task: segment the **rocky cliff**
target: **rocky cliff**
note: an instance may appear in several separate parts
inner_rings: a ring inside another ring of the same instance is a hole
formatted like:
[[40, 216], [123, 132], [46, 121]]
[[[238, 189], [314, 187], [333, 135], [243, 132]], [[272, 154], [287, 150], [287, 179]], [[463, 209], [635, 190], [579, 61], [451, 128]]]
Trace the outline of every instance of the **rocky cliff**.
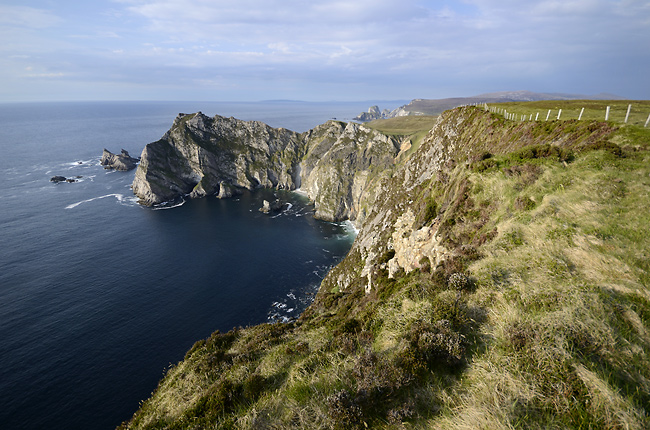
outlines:
[[180, 114], [175, 120], [170, 130], [158, 141], [148, 144], [143, 150], [132, 188], [143, 204], [153, 205], [182, 196], [193, 198], [215, 195], [220, 198], [229, 197], [239, 189], [251, 190], [260, 187], [294, 190], [300, 188], [315, 202], [316, 217], [327, 220], [356, 219], [364, 214], [364, 201], [372, 197], [370, 184], [390, 170], [399, 151], [400, 141], [359, 125], [330, 121], [305, 133], [297, 133], [289, 130], [272, 128], [262, 123], [218, 116], [209, 117], [199, 112], [194, 114]]
[[[650, 414], [650, 268], [648, 264], [650, 224], [647, 208], [650, 203], [650, 130], [595, 121], [514, 122], [476, 108], [466, 107], [443, 113], [410, 159], [391, 165], [396, 142], [357, 125], [329, 122], [301, 136], [305, 145], [298, 164], [303, 187], [309, 190], [325, 214], [356, 216], [360, 231], [347, 257], [327, 274], [312, 305], [292, 324], [265, 324], [218, 333], [196, 343], [181, 362], [170, 368], [154, 393], [122, 428], [307, 428], [330, 429], [400, 428], [646, 428]], [[325, 194], [333, 200], [318, 203]]]
[[298, 164], [304, 150], [304, 144], [300, 134], [284, 129], [275, 129], [256, 121], [247, 122], [218, 116], [211, 118], [199, 112], [194, 114], [179, 114], [168, 132], [158, 141], [148, 144], [143, 150], [132, 188], [143, 204], [152, 205], [186, 195], [192, 198], [215, 194], [223, 198], [231, 195], [233, 188], [253, 189], [257, 187], [269, 187], [287, 189], [296, 189]]

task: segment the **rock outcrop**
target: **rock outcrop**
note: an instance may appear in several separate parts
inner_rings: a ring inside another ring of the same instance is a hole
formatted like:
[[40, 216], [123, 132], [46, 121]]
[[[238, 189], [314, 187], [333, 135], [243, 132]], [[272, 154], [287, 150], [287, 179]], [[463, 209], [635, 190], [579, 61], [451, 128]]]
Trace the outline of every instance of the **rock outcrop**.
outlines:
[[283, 203], [278, 199], [273, 200], [275, 201], [270, 202], [267, 200], [263, 200], [263, 206], [258, 210], [261, 212], [268, 214], [274, 212], [278, 212], [282, 210], [282, 209], [287, 205]]
[[354, 118], [352, 120], [363, 122], [373, 121], [373, 120], [390, 118], [396, 116], [396, 111], [391, 112], [387, 108], [380, 111], [378, 106], [374, 105], [369, 108], [367, 112], [363, 112]]
[[57, 183], [64, 182], [71, 183], [78, 182], [78, 180], [82, 178], [82, 176], [78, 176], [67, 178], [63, 176], [57, 175], [50, 178], [50, 182]]
[[153, 205], [182, 196], [196, 198], [214, 195], [220, 198], [226, 198], [243, 189], [253, 190], [259, 187], [294, 190], [300, 188], [315, 202], [316, 218], [334, 221], [364, 217], [364, 201], [372, 196], [370, 183], [387, 174], [399, 151], [400, 141], [358, 124], [330, 121], [302, 134], [281, 128], [277, 129], [257, 121], [246, 121], [218, 116], [210, 117], [200, 113], [178, 115], [169, 131], [159, 140], [144, 147], [133, 184], [133, 190], [142, 204]]
[[199, 112], [194, 114], [179, 114], [168, 132], [159, 140], [144, 147], [133, 184], [133, 190], [143, 204], [152, 205], [186, 195], [193, 198], [215, 195], [223, 198], [233, 194], [233, 189], [253, 189], [261, 187], [295, 190], [298, 183], [298, 165], [304, 150], [304, 143], [300, 134], [286, 129], [275, 129], [257, 121], [245, 121], [217, 116], [211, 118]]
[[112, 169], [122, 171], [128, 171], [133, 169], [137, 167], [137, 163], [140, 162], [138, 158], [131, 157], [126, 150], [122, 149], [120, 154], [114, 154], [106, 149], [104, 148], [102, 158], [100, 164], [106, 169]]
[[301, 173], [302, 189], [315, 204], [316, 218], [334, 221], [349, 219], [361, 223], [375, 198], [376, 187], [370, 185], [388, 175], [394, 164], [400, 145], [398, 140], [358, 124], [335, 122], [331, 121], [308, 132], [305, 138], [308, 150], [301, 164]]

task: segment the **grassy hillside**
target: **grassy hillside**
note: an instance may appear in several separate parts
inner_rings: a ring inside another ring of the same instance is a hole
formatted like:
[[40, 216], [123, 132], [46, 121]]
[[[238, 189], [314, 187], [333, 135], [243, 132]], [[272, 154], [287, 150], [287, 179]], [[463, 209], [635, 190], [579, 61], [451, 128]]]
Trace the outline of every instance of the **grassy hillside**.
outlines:
[[610, 106], [609, 122], [618, 123], [623, 123], [628, 109], [628, 105], [632, 105], [627, 124], [643, 127], [650, 114], [650, 101], [626, 100], [605, 101], [593, 100], [582, 100], [560, 101], [550, 100], [546, 101], [488, 104], [491, 106], [502, 109], [506, 109], [508, 112], [515, 113], [519, 115], [526, 115], [534, 119], [539, 112], [538, 120], [545, 120], [549, 110], [551, 110], [550, 119], [556, 119], [558, 114], [559, 109], [562, 109], [561, 120], [578, 119], [578, 118], [583, 107], [585, 109], [581, 120], [587, 120], [604, 121], [607, 106]]
[[[457, 428], [649, 428], [650, 406], [650, 128], [593, 121], [518, 122], [471, 107], [446, 112], [409, 159], [396, 167], [393, 176], [380, 185], [382, 192], [347, 258], [326, 277], [314, 303], [295, 324], [266, 324], [216, 334], [195, 344], [183, 361], [170, 368], [154, 393], [123, 428], [171, 429], [192, 428]], [[417, 261], [393, 271], [396, 259]], [[392, 125], [410, 136], [410, 125]], [[442, 251], [432, 254], [428, 245]], [[412, 243], [412, 250], [398, 244]]]
[[405, 160], [416, 151], [422, 141], [437, 120], [437, 116], [404, 116], [392, 118], [375, 120], [364, 124], [364, 125], [390, 136], [400, 136], [406, 144], [403, 147], [403, 153], [399, 155], [400, 160]]

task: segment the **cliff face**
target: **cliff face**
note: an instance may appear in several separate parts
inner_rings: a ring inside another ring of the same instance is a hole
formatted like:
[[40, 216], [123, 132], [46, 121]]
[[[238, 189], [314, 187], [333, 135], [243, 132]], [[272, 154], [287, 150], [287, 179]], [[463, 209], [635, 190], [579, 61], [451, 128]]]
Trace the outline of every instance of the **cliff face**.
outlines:
[[368, 184], [392, 167], [400, 146], [395, 139], [358, 125], [331, 121], [305, 133], [297, 133], [284, 129], [276, 129], [259, 122], [245, 121], [217, 116], [210, 118], [200, 113], [179, 115], [171, 128], [159, 141], [148, 144], [143, 151], [132, 189], [144, 205], [152, 205], [187, 195], [191, 198], [208, 196], [229, 197], [237, 188], [254, 189], [260, 187], [294, 190], [301, 187], [315, 203], [317, 218], [335, 221], [363, 216], [362, 202], [367, 198]]
[[301, 164], [301, 187], [315, 204], [317, 218], [333, 221], [347, 219], [355, 220], [360, 225], [365, 218], [367, 209], [375, 199], [374, 184], [386, 176], [394, 166], [395, 158], [399, 152], [399, 142], [395, 139], [360, 125], [352, 123], [345, 124], [336, 122], [330, 122], [308, 132], [306, 136], [307, 152]]
[[200, 113], [187, 115], [181, 114], [175, 119], [172, 127], [159, 141], [148, 144], [143, 150], [140, 163], [133, 184], [133, 190], [143, 204], [150, 205], [170, 200], [180, 196], [188, 195], [192, 198], [215, 194], [224, 197], [229, 195], [233, 187], [251, 189], [258, 187], [269, 187], [285, 189], [296, 189], [297, 168], [304, 146], [301, 135], [285, 129], [275, 129], [254, 120], [249, 122], [217, 116], [210, 118]]
[[314, 428], [325, 429], [404, 428], [581, 428], [594, 425], [609, 428], [646, 428], [650, 411], [650, 318], [648, 246], [650, 191], [650, 131], [639, 128], [618, 129], [610, 123], [581, 121], [515, 122], [473, 107], [444, 112], [410, 159], [392, 165], [397, 142], [356, 125], [330, 122], [305, 133], [297, 177], [325, 216], [356, 216], [360, 231], [347, 257], [327, 274], [313, 303], [295, 323], [262, 325], [215, 334], [197, 342], [181, 362], [169, 370], [154, 393], [123, 428]]

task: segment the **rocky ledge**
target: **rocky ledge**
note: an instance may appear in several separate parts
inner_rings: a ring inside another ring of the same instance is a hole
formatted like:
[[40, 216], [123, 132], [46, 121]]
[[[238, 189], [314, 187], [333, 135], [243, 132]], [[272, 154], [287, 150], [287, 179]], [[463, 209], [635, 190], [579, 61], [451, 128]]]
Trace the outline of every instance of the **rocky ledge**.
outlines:
[[100, 164], [106, 169], [112, 169], [122, 171], [128, 171], [136, 168], [137, 164], [141, 159], [132, 157], [131, 157], [127, 150], [122, 149], [120, 154], [115, 154], [111, 152], [104, 148], [102, 158]]

